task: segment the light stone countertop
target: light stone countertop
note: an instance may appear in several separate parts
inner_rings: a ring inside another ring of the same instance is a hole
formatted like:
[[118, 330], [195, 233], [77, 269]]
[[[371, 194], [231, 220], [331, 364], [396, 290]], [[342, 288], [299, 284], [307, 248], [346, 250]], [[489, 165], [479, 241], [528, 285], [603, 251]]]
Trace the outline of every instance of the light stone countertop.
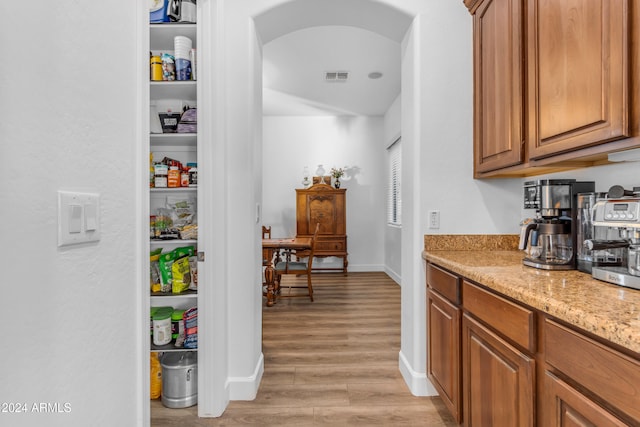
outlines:
[[481, 250], [477, 248], [470, 250], [459, 250], [459, 245], [451, 245], [457, 250], [447, 250], [438, 245], [428, 244], [426, 235], [423, 258], [468, 279], [483, 285], [499, 293], [514, 299], [632, 351], [640, 358], [640, 290], [626, 288], [596, 280], [589, 275], [576, 270], [568, 271], [549, 271], [527, 267], [522, 264], [523, 252], [516, 250]]

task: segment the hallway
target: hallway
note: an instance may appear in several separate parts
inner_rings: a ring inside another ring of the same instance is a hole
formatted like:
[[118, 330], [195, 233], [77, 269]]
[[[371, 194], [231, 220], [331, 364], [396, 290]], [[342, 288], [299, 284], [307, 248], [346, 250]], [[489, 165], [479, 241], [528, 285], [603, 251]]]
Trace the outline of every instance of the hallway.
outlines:
[[[196, 407], [177, 410], [165, 409], [159, 401], [152, 401], [151, 426], [156, 427], [185, 426], [227, 426], [244, 425], [267, 426], [329, 426], [372, 425], [451, 426], [455, 425], [439, 398], [412, 396], [398, 371], [398, 355], [400, 348], [400, 287], [383, 272], [351, 273], [346, 277], [339, 274], [317, 274], [313, 276], [315, 302], [311, 303], [307, 298], [284, 298], [271, 308], [263, 308], [263, 351], [265, 358], [265, 371], [256, 399], [252, 401], [232, 401], [222, 417], [214, 419], [197, 419]], [[286, 277], [283, 282], [301, 280], [305, 278]]]

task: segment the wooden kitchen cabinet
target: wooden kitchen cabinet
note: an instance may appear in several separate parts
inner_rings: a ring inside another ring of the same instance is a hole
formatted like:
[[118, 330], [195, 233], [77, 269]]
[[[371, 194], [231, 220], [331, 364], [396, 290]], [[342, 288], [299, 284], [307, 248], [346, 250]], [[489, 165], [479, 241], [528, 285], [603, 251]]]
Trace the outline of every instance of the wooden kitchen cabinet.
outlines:
[[605, 427], [620, 427], [629, 425], [620, 420], [595, 403], [578, 391], [551, 373], [546, 371], [544, 386], [544, 390], [547, 397], [546, 405], [547, 419], [543, 425], [549, 427], [590, 427], [594, 426]]
[[[346, 226], [346, 189], [336, 189], [326, 184], [317, 184], [305, 189], [296, 189], [296, 237], [312, 237], [318, 222], [320, 226], [314, 252], [314, 257], [337, 257], [342, 258], [343, 264], [342, 268], [319, 268], [314, 265], [314, 270], [341, 270], [347, 275], [348, 260]], [[297, 255], [303, 257], [304, 252]]]
[[523, 114], [525, 94], [523, 60], [523, 34], [524, 28], [522, 0], [487, 0], [473, 3], [474, 71], [474, 168], [477, 173], [490, 171], [523, 163], [524, 129]]
[[544, 332], [545, 386], [541, 394], [545, 397], [542, 407], [544, 426], [569, 426], [586, 425], [607, 426], [640, 425], [640, 362], [623, 354], [612, 348], [594, 340], [573, 329], [547, 318], [544, 323]]
[[466, 426], [538, 426], [542, 427], [577, 426], [640, 426], [640, 360], [637, 355], [560, 321], [537, 309], [532, 308], [428, 261], [426, 267], [427, 297], [427, 375], [456, 421]]
[[462, 298], [464, 314], [462, 321], [462, 369], [464, 422], [466, 426], [529, 426], [533, 427], [535, 422], [535, 369], [536, 365], [533, 352], [536, 347], [535, 338], [535, 314], [529, 309], [516, 304], [465, 280], [463, 281]]
[[636, 117], [638, 108], [635, 104], [640, 97], [640, 56], [638, 50], [640, 17], [637, 8], [631, 8], [629, 0], [577, 0], [569, 2], [550, 0], [463, 0], [473, 16], [474, 34], [474, 178], [529, 176], [607, 163], [607, 153], [640, 147], [640, 130]]
[[629, 136], [629, 113], [630, 33], [628, 7], [628, 0], [575, 0], [570, 2], [550, 0], [528, 1], [527, 19], [528, 109], [528, 159], [536, 159], [600, 144]]
[[460, 302], [460, 279], [454, 275], [428, 263], [427, 268], [427, 361], [427, 376], [436, 389], [458, 424], [462, 421], [461, 400], [460, 335], [461, 310], [459, 306]]
[[535, 402], [535, 362], [534, 358], [522, 352], [468, 314], [464, 314], [462, 322], [463, 335], [462, 342], [464, 426], [473, 427], [483, 426], [488, 427], [534, 426]]

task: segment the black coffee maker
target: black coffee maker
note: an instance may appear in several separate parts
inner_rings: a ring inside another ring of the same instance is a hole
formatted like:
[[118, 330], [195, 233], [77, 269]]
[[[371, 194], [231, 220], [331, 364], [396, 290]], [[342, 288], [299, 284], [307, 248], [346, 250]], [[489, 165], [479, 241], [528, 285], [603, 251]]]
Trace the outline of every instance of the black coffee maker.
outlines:
[[523, 221], [521, 231], [519, 249], [524, 250], [526, 254], [523, 260], [523, 264], [531, 267], [548, 270], [571, 270], [576, 268], [577, 230], [577, 193], [593, 192], [595, 188], [595, 182], [578, 182], [573, 179], [555, 179], [524, 182], [524, 209], [536, 209], [536, 217]]

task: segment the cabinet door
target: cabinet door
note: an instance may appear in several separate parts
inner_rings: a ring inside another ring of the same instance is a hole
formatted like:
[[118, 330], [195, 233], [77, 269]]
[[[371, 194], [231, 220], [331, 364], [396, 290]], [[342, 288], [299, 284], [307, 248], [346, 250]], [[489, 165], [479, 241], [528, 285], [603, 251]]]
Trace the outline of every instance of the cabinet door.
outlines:
[[545, 391], [546, 401], [544, 407], [546, 415], [546, 419], [542, 425], [550, 427], [590, 427], [594, 426], [605, 427], [621, 427], [627, 425], [596, 404], [549, 372], [546, 372], [545, 379]]
[[528, 158], [535, 159], [587, 147], [622, 138], [629, 135], [629, 17], [627, 0], [536, 0], [528, 3], [528, 59], [529, 115]]
[[511, 427], [516, 426], [525, 427], [534, 425], [535, 359], [521, 352], [466, 313], [463, 317], [462, 357], [464, 417], [466, 426], [472, 427]]
[[[296, 215], [297, 235], [310, 235], [314, 232], [316, 223], [320, 223], [319, 235], [325, 235], [344, 236], [346, 233], [346, 206], [345, 189], [334, 189], [326, 185], [318, 185], [306, 190], [297, 189]], [[319, 187], [319, 191], [314, 189]]]
[[473, 14], [474, 30], [474, 165], [476, 173], [490, 171], [522, 163], [524, 138], [523, 121], [524, 90], [523, 85], [523, 19], [522, 0], [484, 0]]
[[460, 309], [446, 300], [437, 293], [429, 288], [428, 293], [427, 309], [428, 316], [427, 331], [428, 355], [427, 370], [429, 378], [438, 391], [444, 402], [457, 422], [461, 422], [461, 385], [459, 356], [460, 352]]

